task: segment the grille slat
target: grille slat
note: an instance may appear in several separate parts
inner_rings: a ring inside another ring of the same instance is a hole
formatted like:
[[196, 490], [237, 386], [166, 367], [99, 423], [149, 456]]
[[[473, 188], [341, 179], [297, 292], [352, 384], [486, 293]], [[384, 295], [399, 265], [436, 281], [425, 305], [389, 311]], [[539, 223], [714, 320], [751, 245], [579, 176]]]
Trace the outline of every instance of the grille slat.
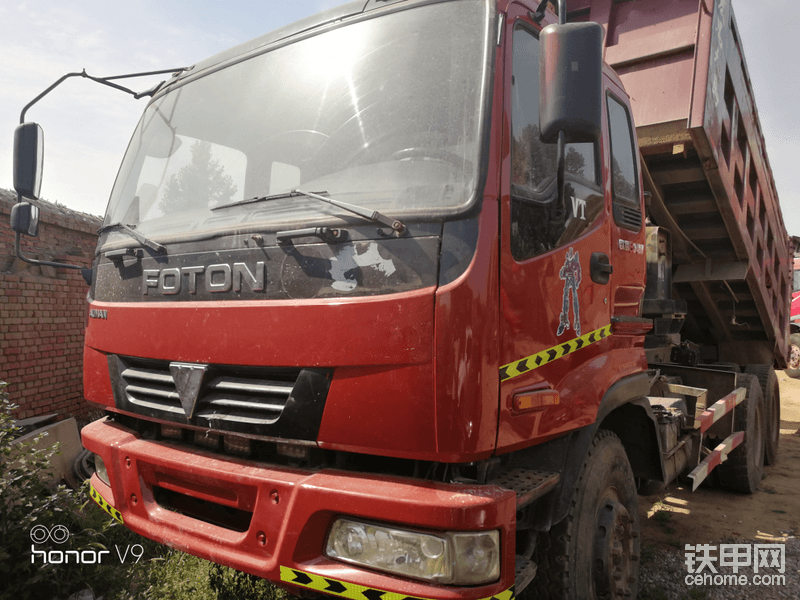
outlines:
[[632, 231], [640, 231], [642, 224], [642, 213], [639, 207], [626, 206], [615, 201], [613, 208], [614, 220], [619, 226]]
[[224, 380], [220, 379], [216, 379], [209, 384], [207, 388], [220, 391], [232, 392], [242, 394], [268, 395], [273, 396], [281, 396], [287, 398], [291, 394], [294, 384], [290, 383], [275, 382], [271, 381], [262, 383], [254, 383], [250, 380], [230, 377]]
[[148, 369], [141, 369], [129, 368], [124, 370], [121, 374], [123, 378], [128, 379], [139, 380], [167, 385], [174, 385], [173, 379], [170, 372], [164, 373]]
[[129, 395], [136, 397], [139, 395], [144, 396], [151, 396], [156, 398], [154, 399], [173, 400], [179, 403], [180, 399], [178, 393], [173, 390], [168, 390], [152, 387], [145, 387], [138, 385], [128, 385], [126, 389]]
[[253, 425], [268, 425], [273, 424], [276, 420], [276, 418], [262, 418], [240, 415], [242, 414], [226, 414], [202, 413], [197, 415], [198, 419], [205, 420], [212, 424], [220, 422], [226, 422]]
[[129, 402], [134, 405], [149, 409], [166, 412], [177, 415], [185, 415], [184, 411], [182, 407], [169, 406], [163, 403], [150, 402], [133, 397], [129, 397]]
[[226, 398], [218, 398], [208, 399], [204, 402], [204, 406], [238, 408], [251, 411], [267, 412], [271, 412], [279, 414], [283, 409], [283, 404], [271, 404], [259, 402], [248, 402], [248, 401]]

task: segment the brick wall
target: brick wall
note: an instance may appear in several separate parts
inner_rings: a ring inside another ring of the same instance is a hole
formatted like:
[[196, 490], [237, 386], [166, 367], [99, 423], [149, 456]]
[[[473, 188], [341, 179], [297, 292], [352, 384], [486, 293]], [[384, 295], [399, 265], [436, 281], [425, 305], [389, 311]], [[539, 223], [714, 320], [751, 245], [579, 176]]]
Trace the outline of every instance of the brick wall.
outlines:
[[[9, 225], [10, 208], [16, 201], [16, 194], [0, 189], [0, 381], [7, 381], [11, 400], [20, 406], [15, 417], [24, 418], [45, 414], [58, 413], [61, 419], [70, 416], [85, 417], [90, 405], [83, 399], [82, 374], [82, 352], [87, 310], [85, 299], [88, 288], [79, 271], [36, 266], [16, 258], [14, 248], [14, 234]], [[91, 266], [100, 218], [77, 212], [45, 202], [40, 202], [40, 224], [38, 238], [22, 237], [23, 254], [37, 259]]]

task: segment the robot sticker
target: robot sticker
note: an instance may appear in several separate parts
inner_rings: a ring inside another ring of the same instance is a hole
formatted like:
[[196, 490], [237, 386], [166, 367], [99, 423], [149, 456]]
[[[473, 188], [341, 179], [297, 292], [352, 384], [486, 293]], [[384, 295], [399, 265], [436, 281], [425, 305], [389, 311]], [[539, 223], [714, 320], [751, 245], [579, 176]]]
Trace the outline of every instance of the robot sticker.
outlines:
[[566, 255], [565, 262], [559, 273], [560, 279], [564, 281], [563, 299], [557, 335], [561, 336], [565, 330], [570, 329], [569, 316], [569, 305], [570, 291], [572, 294], [572, 301], [574, 316], [573, 326], [577, 337], [581, 337], [580, 314], [578, 291], [581, 280], [581, 269], [578, 252], [575, 252], [571, 246]]

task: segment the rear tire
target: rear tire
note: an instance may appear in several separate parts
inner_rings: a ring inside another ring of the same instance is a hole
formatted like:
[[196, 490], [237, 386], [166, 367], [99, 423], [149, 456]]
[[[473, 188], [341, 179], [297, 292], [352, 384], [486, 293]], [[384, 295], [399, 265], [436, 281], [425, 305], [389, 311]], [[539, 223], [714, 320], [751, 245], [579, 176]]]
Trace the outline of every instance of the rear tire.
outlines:
[[760, 385], [756, 377], [748, 374], [739, 374], [736, 381], [737, 387], [743, 387], [748, 391], [745, 400], [735, 408], [734, 431], [745, 431], [744, 441], [728, 455], [728, 459], [718, 467], [719, 479], [723, 487], [732, 490], [747, 493], [754, 493], [762, 478], [765, 453], [763, 399]]
[[789, 355], [787, 367], [785, 371], [787, 375], [793, 378], [800, 378], [800, 333], [795, 333], [790, 335], [789, 340]]
[[780, 404], [780, 390], [777, 375], [772, 366], [767, 364], [749, 365], [745, 368], [745, 373], [754, 375], [758, 380], [763, 394], [765, 421], [765, 455], [764, 459], [766, 466], [776, 463], [780, 436], [781, 409]]
[[600, 430], [595, 437], [587, 453], [565, 518], [546, 533], [540, 535], [534, 556], [537, 567], [537, 576], [523, 593], [523, 598], [544, 598], [566, 600], [580, 600], [606, 598], [617, 600], [635, 598], [637, 594], [640, 551], [638, 504], [636, 486], [625, 450], [618, 437], [610, 431]]

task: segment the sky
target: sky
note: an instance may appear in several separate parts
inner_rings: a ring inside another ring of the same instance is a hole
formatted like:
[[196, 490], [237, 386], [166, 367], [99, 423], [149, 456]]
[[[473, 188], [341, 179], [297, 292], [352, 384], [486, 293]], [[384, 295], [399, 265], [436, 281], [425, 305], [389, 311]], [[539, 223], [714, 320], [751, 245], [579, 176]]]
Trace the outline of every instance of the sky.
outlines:
[[[237, 0], [222, 2], [165, 0], [129, 0], [123, 3], [91, 0], [9, 0], [0, 4], [3, 34], [0, 38], [0, 188], [12, 189], [12, 165], [13, 133], [23, 106], [65, 73], [86, 70], [90, 75], [102, 76], [188, 66], [230, 47], [314, 13], [343, 3], [339, 0], [269, 0], [256, 3]], [[45, 164], [41, 197], [80, 211], [102, 216], [127, 143], [148, 99], [140, 100], [82, 78], [69, 79], [28, 111], [27, 120], [39, 122], [45, 130]], [[800, 45], [796, 38], [800, 25], [800, 3], [796, 0], [732, 0], [759, 111], [765, 141], [789, 235], [800, 235], [800, 73]], [[129, 81], [133, 90], [145, 90], [165, 77]]]

